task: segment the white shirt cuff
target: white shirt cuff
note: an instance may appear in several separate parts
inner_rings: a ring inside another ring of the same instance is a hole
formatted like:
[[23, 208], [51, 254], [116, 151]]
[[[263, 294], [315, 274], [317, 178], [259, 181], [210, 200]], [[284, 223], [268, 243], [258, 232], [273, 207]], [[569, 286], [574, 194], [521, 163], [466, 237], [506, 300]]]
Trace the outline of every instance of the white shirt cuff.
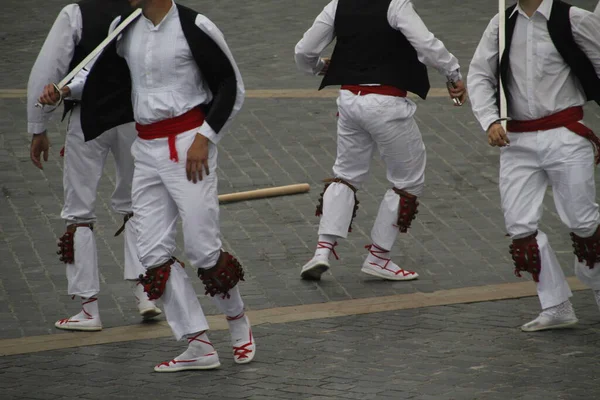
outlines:
[[65, 99], [70, 100], [80, 101], [81, 99], [84, 86], [84, 82], [72, 82], [68, 85], [67, 85], [70, 90], [70, 96], [66, 97], [65, 98]]
[[221, 138], [221, 135], [217, 134], [210, 126], [207, 122], [206, 123], [205, 121], [199, 129], [199, 133], [208, 139], [213, 143], [217, 145]]
[[462, 74], [461, 74], [459, 69], [457, 69], [448, 74], [447, 77], [448, 79], [453, 81], [454, 82], [462, 81], [463, 79]]
[[500, 118], [498, 115], [490, 115], [480, 120], [480, 123], [484, 131], [487, 132], [490, 126]]
[[46, 127], [44, 123], [28, 123], [28, 133], [33, 134], [41, 134], [45, 132], [46, 131]]

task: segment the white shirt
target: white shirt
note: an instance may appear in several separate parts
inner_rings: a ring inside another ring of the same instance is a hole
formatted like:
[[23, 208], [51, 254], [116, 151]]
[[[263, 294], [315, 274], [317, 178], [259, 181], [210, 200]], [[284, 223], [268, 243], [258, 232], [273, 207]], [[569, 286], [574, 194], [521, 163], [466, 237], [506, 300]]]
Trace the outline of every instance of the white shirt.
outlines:
[[600, 0], [596, 7], [594, 13], [598, 15], [600, 15]]
[[[131, 26], [117, 43], [117, 51], [128, 63], [132, 80], [132, 101], [135, 121], [141, 124], [149, 124], [181, 115], [201, 104], [209, 103], [213, 96], [196, 63], [182, 29], [177, 8], [173, 2], [171, 9], [160, 23], [156, 26], [143, 15]], [[202, 15], [197, 16], [196, 25], [212, 38], [229, 58], [236, 74], [238, 91], [234, 108], [229, 120], [233, 118], [242, 107], [245, 91], [241, 75], [221, 32], [209, 19]], [[215, 144], [224, 136], [216, 133], [206, 121], [198, 131]]]
[[[415, 11], [410, 0], [392, 0], [388, 9], [387, 19], [390, 26], [404, 34], [412, 46], [416, 49], [419, 60], [424, 64], [437, 70], [441, 74], [455, 81], [461, 80], [458, 60], [445, 48], [444, 44], [431, 33]], [[332, 0], [318, 16], [311, 27], [295, 47], [295, 58], [296, 64], [301, 71], [311, 74], [318, 74], [324, 66], [320, 56], [324, 49], [335, 39], [334, 24], [338, 0]]]
[[[552, 41], [548, 32], [547, 24], [552, 8], [553, 0], [544, 0], [536, 12], [529, 18], [518, 5], [513, 13], [518, 13], [510, 51], [510, 73], [506, 83], [508, 88], [509, 103], [508, 116], [516, 120], [527, 120], [538, 119], [568, 108], [585, 104], [585, 96], [580, 83], [558, 52]], [[499, 18], [497, 14], [489, 24], [477, 48], [470, 66], [467, 82], [473, 112], [485, 131], [499, 117], [499, 111], [496, 101], [498, 69], [498, 40]], [[576, 43], [583, 50], [594, 66], [600, 77], [600, 17], [580, 8], [572, 7], [570, 13], [573, 35]]]
[[39, 134], [44, 132], [51, 115], [46, 111], [34, 106], [47, 84], [56, 83], [63, 79], [69, 73], [69, 66], [74, 54], [75, 48], [81, 39], [82, 31], [82, 20], [80, 8], [77, 4], [70, 4], [62, 9], [54, 23], [42, 47], [30, 74], [27, 92], [27, 105], [28, 133], [33, 134]]

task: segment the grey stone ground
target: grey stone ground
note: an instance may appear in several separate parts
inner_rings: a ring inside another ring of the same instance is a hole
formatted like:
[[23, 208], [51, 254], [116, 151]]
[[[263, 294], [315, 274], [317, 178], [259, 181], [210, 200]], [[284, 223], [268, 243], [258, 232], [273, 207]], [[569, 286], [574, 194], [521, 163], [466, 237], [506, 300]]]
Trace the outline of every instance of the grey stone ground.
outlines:
[[181, 350], [182, 345], [168, 339], [106, 345], [0, 358], [0, 385], [3, 399], [193, 399], [199, 398], [273, 400], [293, 399], [462, 400], [593, 400], [600, 396], [600, 383], [597, 378], [600, 365], [600, 314], [588, 293], [577, 297], [575, 302], [582, 324], [575, 329], [527, 335], [515, 330], [527, 313], [517, 311], [535, 309], [537, 300], [533, 299], [438, 307], [275, 325], [263, 325], [255, 328], [259, 349], [256, 360], [247, 366], [235, 366], [229, 353], [229, 340], [225, 332], [212, 332], [211, 337], [220, 354], [222, 366], [216, 371], [161, 374], [151, 373], [153, 364], [170, 359]]
[[[262, 351], [257, 363], [245, 368], [224, 367], [220, 372], [159, 377], [149, 374], [148, 365], [172, 356], [178, 348], [171, 340], [159, 340], [0, 358], [0, 387], [10, 388], [9, 395], [19, 397], [22, 384], [31, 398], [89, 397], [137, 397], [125, 385], [143, 381], [139, 398], [169, 391], [175, 384], [183, 397], [195, 397], [204, 391], [209, 379], [215, 393], [223, 389], [223, 398], [245, 397], [241, 388], [251, 380], [256, 387], [253, 398], [370, 398], [401, 397], [457, 399], [488, 398], [595, 398], [581, 393], [582, 389], [599, 390], [592, 382], [597, 363], [597, 325], [563, 333], [523, 336], [513, 329], [538, 310], [535, 299], [466, 306], [447, 307], [256, 328]], [[298, 280], [299, 267], [309, 258], [314, 248], [317, 222], [313, 212], [323, 179], [329, 176], [335, 155], [335, 103], [333, 99], [250, 99], [220, 146], [220, 193], [304, 182], [312, 184], [311, 194], [222, 206], [222, 229], [226, 244], [241, 260], [249, 272], [243, 290], [248, 308], [254, 309], [518, 281], [512, 275], [497, 191], [498, 150], [489, 148], [468, 107], [454, 109], [446, 99], [434, 98], [419, 104], [417, 117], [428, 151], [427, 185], [419, 215], [410, 234], [401, 237], [394, 251], [395, 261], [422, 274], [418, 281], [393, 284], [364, 278], [359, 271], [379, 200], [388, 187], [381, 161], [373, 160], [372, 180], [360, 194], [361, 208], [351, 236], [338, 247], [341, 259], [319, 285]], [[76, 313], [79, 307], [67, 297], [64, 268], [55, 255], [55, 240], [64, 232], [60, 214], [62, 198], [62, 164], [58, 154], [64, 138], [64, 125], [57, 123], [49, 134], [54, 145], [43, 173], [34, 168], [29, 161], [24, 99], [0, 99], [0, 253], [3, 259], [0, 277], [0, 339], [54, 333], [53, 321]], [[317, 88], [318, 80], [298, 74], [293, 64], [293, 46], [327, 1], [235, 0], [181, 1], [205, 13], [222, 29], [241, 68], [248, 89], [274, 89]], [[66, 0], [5, 0], [0, 19], [0, 89], [25, 88], [29, 71], [51, 23]], [[110, 209], [113, 169], [110, 164], [101, 185], [97, 206], [97, 238], [102, 281], [100, 306], [105, 327], [137, 323], [133, 297], [122, 277], [122, 243], [111, 236], [120, 223]], [[416, 0], [417, 8], [428, 25], [460, 59], [465, 74], [479, 37], [497, 7], [493, 1]], [[549, 195], [543, 225], [568, 275], [572, 275], [570, 246], [567, 229], [560, 224]], [[88, 376], [97, 392], [73, 392], [75, 383], [82, 380], [80, 372], [101, 371], [97, 381]], [[579, 294], [590, 324], [600, 319], [588, 295]], [[600, 132], [600, 109], [588, 106], [586, 120]], [[50, 391], [33, 391], [31, 385], [40, 381], [61, 381]], [[443, 79], [431, 72], [433, 87], [444, 87]], [[221, 349], [226, 349], [224, 333], [214, 333]], [[576, 4], [591, 10], [594, 0], [581, 1]], [[395, 376], [394, 389], [380, 380]], [[490, 320], [480, 327], [476, 315], [484, 315]], [[512, 385], [516, 392], [482, 393], [486, 390], [509, 390]], [[208, 313], [216, 312], [209, 301], [202, 300]], [[360, 394], [363, 387], [384, 391]], [[449, 393], [455, 387], [476, 392]], [[319, 337], [317, 331], [336, 329]], [[314, 393], [315, 386], [326, 391]]]

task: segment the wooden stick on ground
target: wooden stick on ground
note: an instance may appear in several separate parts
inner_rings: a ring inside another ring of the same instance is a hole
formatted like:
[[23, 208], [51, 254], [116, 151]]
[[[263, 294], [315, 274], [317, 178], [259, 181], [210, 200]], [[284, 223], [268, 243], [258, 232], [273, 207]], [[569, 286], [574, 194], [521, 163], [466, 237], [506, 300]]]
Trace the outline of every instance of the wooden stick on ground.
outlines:
[[242, 192], [219, 195], [219, 203], [226, 203], [256, 199], [271, 197], [290, 195], [294, 194], [305, 193], [310, 190], [310, 185], [306, 183], [298, 184], [275, 187]]

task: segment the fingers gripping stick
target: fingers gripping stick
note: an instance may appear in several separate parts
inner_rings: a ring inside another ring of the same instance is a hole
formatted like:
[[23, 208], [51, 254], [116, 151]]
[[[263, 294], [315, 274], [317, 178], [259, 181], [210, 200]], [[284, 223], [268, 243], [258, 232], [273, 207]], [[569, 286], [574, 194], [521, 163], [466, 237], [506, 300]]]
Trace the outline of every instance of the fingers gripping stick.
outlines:
[[[456, 83], [451, 79], [450, 78], [447, 82], [447, 86], [450, 90], [452, 88], [456, 88]], [[463, 103], [461, 102], [459, 98], [453, 97], [452, 98], [453, 101], [456, 106], [462, 106]]]

